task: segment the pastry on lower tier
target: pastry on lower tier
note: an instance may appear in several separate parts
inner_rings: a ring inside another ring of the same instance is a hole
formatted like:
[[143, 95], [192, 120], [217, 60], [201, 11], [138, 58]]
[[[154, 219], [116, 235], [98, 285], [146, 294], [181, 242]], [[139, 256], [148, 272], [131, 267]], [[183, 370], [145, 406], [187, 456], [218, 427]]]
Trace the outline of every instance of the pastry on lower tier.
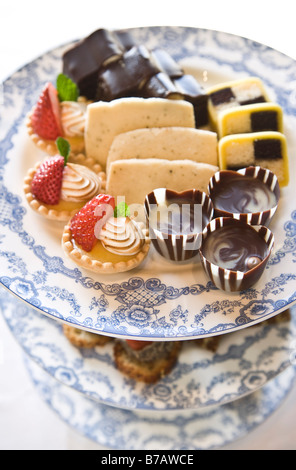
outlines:
[[210, 131], [181, 127], [164, 127], [162, 128], [153, 128], [139, 129], [120, 134], [115, 137], [108, 153], [106, 171], [108, 174], [108, 169], [113, 161], [124, 159], [137, 158], [141, 159], [148, 158], [155, 158], [171, 160], [182, 160], [186, 159], [218, 166], [217, 134]]
[[100, 194], [90, 201], [78, 212], [74, 216], [64, 228], [62, 239], [62, 244], [65, 254], [79, 266], [94, 272], [101, 273], [115, 273], [128, 271], [137, 267], [143, 262], [149, 252], [150, 242], [146, 228], [127, 216], [114, 216], [115, 201], [114, 197], [106, 194]]
[[189, 103], [185, 101], [177, 101], [158, 98], [120, 98], [111, 102], [98, 102], [90, 104], [87, 108], [85, 135], [86, 154], [93, 158], [105, 168], [109, 150], [114, 138], [121, 133], [141, 128], [177, 126], [188, 127], [195, 127], [195, 122], [193, 106]]
[[108, 343], [112, 341], [112, 338], [107, 336], [90, 332], [67, 324], [63, 324], [63, 332], [65, 336], [69, 341], [73, 345], [79, 348], [85, 348], [89, 349], [98, 346], [103, 346]]
[[69, 150], [66, 155], [47, 156], [43, 161], [37, 163], [34, 167], [29, 169], [24, 180], [24, 190], [25, 196], [30, 208], [42, 216], [49, 219], [59, 221], [67, 221], [89, 200], [105, 189], [105, 174], [97, 163], [81, 154], [76, 156], [72, 155], [70, 163], [68, 160]]
[[232, 135], [221, 138], [218, 145], [219, 165], [221, 170], [229, 169], [236, 170], [250, 166], [260, 166], [273, 172], [277, 176], [280, 187], [287, 186], [289, 182], [289, 166], [287, 144], [286, 138], [282, 133], [276, 132], [258, 132]]
[[258, 77], [248, 77], [219, 84], [208, 89], [207, 91], [209, 99], [208, 104], [209, 114], [210, 120], [214, 129], [217, 129], [217, 124], [219, 113], [224, 110], [235, 107], [258, 103], [261, 103], [270, 101], [267, 91], [263, 82]]
[[113, 194], [116, 198], [124, 196], [127, 205], [136, 204], [144, 204], [146, 195], [157, 188], [167, 188], [179, 192], [194, 188], [207, 193], [209, 180], [214, 174], [218, 170], [217, 166], [204, 163], [198, 163], [191, 160], [176, 160], [172, 161], [163, 159], [154, 159], [150, 158], [142, 159], [135, 159], [125, 159], [114, 161], [110, 165], [106, 182], [106, 189], [109, 194]]
[[56, 87], [50, 82], [46, 83], [36, 103], [28, 115], [26, 123], [28, 133], [31, 139], [38, 148], [50, 155], [54, 155], [57, 153], [56, 138], [62, 137], [66, 138], [70, 143], [72, 152], [77, 153], [83, 152], [85, 147], [84, 140], [84, 134], [87, 105], [91, 102], [79, 95], [79, 91], [74, 83], [67, 77], [60, 73], [57, 78], [57, 83]]
[[183, 344], [179, 341], [162, 341], [164, 342], [133, 340], [126, 340], [124, 341], [117, 341], [114, 346], [114, 358], [115, 364], [118, 370], [128, 377], [147, 384], [155, 383], [170, 372], [176, 364]]
[[253, 104], [226, 109], [220, 112], [217, 121], [217, 132], [220, 138], [227, 135], [253, 132], [274, 131], [283, 133], [283, 112], [281, 107], [275, 103], [270, 102], [266, 103]]

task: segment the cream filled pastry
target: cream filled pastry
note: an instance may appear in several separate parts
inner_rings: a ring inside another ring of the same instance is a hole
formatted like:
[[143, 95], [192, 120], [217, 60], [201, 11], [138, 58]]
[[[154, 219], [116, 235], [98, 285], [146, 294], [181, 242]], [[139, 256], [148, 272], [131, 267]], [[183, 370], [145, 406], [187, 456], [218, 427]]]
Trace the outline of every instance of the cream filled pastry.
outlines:
[[146, 228], [127, 216], [115, 217], [115, 200], [113, 196], [105, 194], [100, 194], [85, 204], [83, 208], [76, 213], [64, 228], [62, 240], [62, 244], [65, 254], [78, 265], [90, 271], [101, 273], [114, 273], [127, 271], [135, 268], [146, 258], [150, 246], [150, 242]]
[[87, 104], [85, 101], [79, 101], [75, 102], [71, 101], [65, 101], [60, 103], [61, 115], [61, 121], [63, 130], [66, 137], [84, 137], [85, 119]]
[[113, 253], [123, 256], [127, 256], [136, 255], [142, 248], [145, 242], [144, 237], [139, 225], [128, 217], [111, 217], [102, 228], [98, 237], [105, 249]]
[[84, 132], [86, 111], [87, 107], [90, 102], [84, 97], [79, 95], [79, 90], [76, 84], [65, 75], [59, 74], [56, 81], [56, 87], [49, 81], [44, 87], [36, 103], [28, 115], [27, 120], [27, 130], [30, 137], [34, 144], [40, 149], [53, 157], [57, 152], [56, 141], [57, 137], [64, 137], [70, 142], [72, 153], [76, 153], [83, 152], [85, 147], [84, 140]]
[[[34, 167], [29, 169], [24, 181], [24, 190], [27, 201], [32, 209], [44, 217], [54, 220], [67, 221], [89, 200], [102, 191], [105, 179], [105, 175], [100, 166], [93, 161], [93, 168], [89, 167], [91, 162], [80, 154], [77, 159], [81, 164], [68, 162], [68, 158], [70, 153], [70, 146], [68, 142], [60, 137], [57, 141], [57, 145], [60, 151], [60, 155], [49, 156], [42, 162], [38, 162]], [[83, 164], [84, 159], [88, 166]]]

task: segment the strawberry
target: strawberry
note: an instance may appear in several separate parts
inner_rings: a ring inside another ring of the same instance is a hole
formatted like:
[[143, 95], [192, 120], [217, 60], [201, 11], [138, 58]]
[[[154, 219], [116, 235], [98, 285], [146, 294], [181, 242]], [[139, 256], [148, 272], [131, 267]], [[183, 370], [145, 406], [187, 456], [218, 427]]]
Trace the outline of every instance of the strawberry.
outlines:
[[63, 134], [60, 115], [60, 103], [58, 97], [58, 93], [54, 86], [49, 82], [45, 86], [40, 96], [34, 109], [31, 117], [31, 121], [34, 132], [42, 138], [49, 140], [55, 140], [58, 136], [62, 136]]
[[31, 190], [34, 196], [40, 201], [44, 203], [53, 205], [59, 202], [63, 176], [63, 172], [65, 164], [65, 160], [63, 156], [56, 156], [47, 159], [40, 165], [36, 171], [31, 184]]
[[132, 340], [126, 340], [126, 342], [132, 349], [137, 351], [142, 349], [151, 344], [152, 344], [152, 341], [133, 340]]
[[71, 220], [70, 227], [74, 240], [86, 251], [90, 251], [95, 245], [97, 241], [96, 230], [96, 225], [98, 224], [102, 225], [113, 213], [115, 206], [115, 200], [113, 196], [103, 194], [99, 194], [87, 203], [86, 203], [84, 207], [77, 212]]

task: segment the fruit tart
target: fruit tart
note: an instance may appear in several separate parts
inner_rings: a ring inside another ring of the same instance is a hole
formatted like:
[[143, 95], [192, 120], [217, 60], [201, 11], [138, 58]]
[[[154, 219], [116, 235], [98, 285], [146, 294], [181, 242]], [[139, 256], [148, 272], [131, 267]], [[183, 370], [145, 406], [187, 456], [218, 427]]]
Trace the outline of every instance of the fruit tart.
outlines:
[[84, 142], [84, 133], [86, 112], [87, 106], [90, 102], [86, 98], [79, 96], [79, 90], [76, 84], [70, 78], [63, 74], [59, 74], [56, 81], [56, 87], [50, 82], [46, 83], [34, 107], [28, 115], [26, 124], [29, 136], [36, 146], [50, 155], [55, 155], [57, 151], [56, 140], [59, 137], [65, 137], [69, 142], [73, 153], [83, 152], [85, 147]]
[[78, 265], [88, 270], [98, 273], [116, 273], [128, 271], [138, 266], [146, 257], [148, 253], [150, 245], [150, 240], [145, 226], [137, 222], [127, 214], [124, 214], [115, 207], [115, 200], [113, 196], [106, 194], [99, 194], [85, 204], [85, 206], [76, 213], [64, 228], [62, 239], [62, 244], [65, 254]]
[[[24, 191], [27, 201], [32, 209], [44, 217], [54, 220], [61, 221], [67, 221], [89, 200], [104, 190], [105, 184], [105, 173], [101, 171], [101, 166], [94, 162], [92, 168], [90, 160], [85, 157], [81, 154], [73, 157], [72, 162], [68, 161], [71, 149], [68, 141], [59, 136], [56, 143], [59, 153], [54, 156], [47, 156], [42, 162], [38, 162], [33, 168], [30, 168], [24, 180]], [[76, 159], [78, 163], [72, 163]]]

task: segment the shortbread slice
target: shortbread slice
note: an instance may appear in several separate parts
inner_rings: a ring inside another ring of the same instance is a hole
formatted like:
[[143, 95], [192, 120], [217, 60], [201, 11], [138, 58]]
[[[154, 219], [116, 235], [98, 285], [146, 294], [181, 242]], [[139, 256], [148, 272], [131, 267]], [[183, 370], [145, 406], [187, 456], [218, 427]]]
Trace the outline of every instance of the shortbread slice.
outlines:
[[176, 160], [172, 161], [163, 159], [124, 159], [111, 162], [106, 184], [106, 189], [107, 193], [113, 195], [119, 200], [124, 200], [127, 205], [136, 204], [144, 204], [145, 198], [148, 193], [158, 188], [166, 188], [177, 191], [182, 191], [195, 188], [201, 191], [207, 192], [208, 183], [213, 174], [218, 170], [218, 166], [195, 162], [191, 160]]
[[115, 160], [137, 158], [141, 159], [150, 158], [155, 158], [171, 160], [181, 160], [186, 159], [198, 162], [211, 164], [217, 166], [218, 162], [217, 139], [217, 134], [212, 131], [181, 127], [164, 127], [160, 128], [154, 128], [138, 129], [120, 134], [115, 137], [113, 141], [108, 155], [106, 171], [108, 172], [111, 163]]
[[101, 101], [90, 104], [87, 109], [85, 128], [85, 147], [87, 156], [93, 158], [105, 168], [109, 150], [115, 136], [121, 133], [141, 128], [178, 126], [195, 128], [195, 124], [194, 109], [192, 104], [184, 100], [168, 100], [160, 98], [120, 98], [109, 102], [105, 102]]

